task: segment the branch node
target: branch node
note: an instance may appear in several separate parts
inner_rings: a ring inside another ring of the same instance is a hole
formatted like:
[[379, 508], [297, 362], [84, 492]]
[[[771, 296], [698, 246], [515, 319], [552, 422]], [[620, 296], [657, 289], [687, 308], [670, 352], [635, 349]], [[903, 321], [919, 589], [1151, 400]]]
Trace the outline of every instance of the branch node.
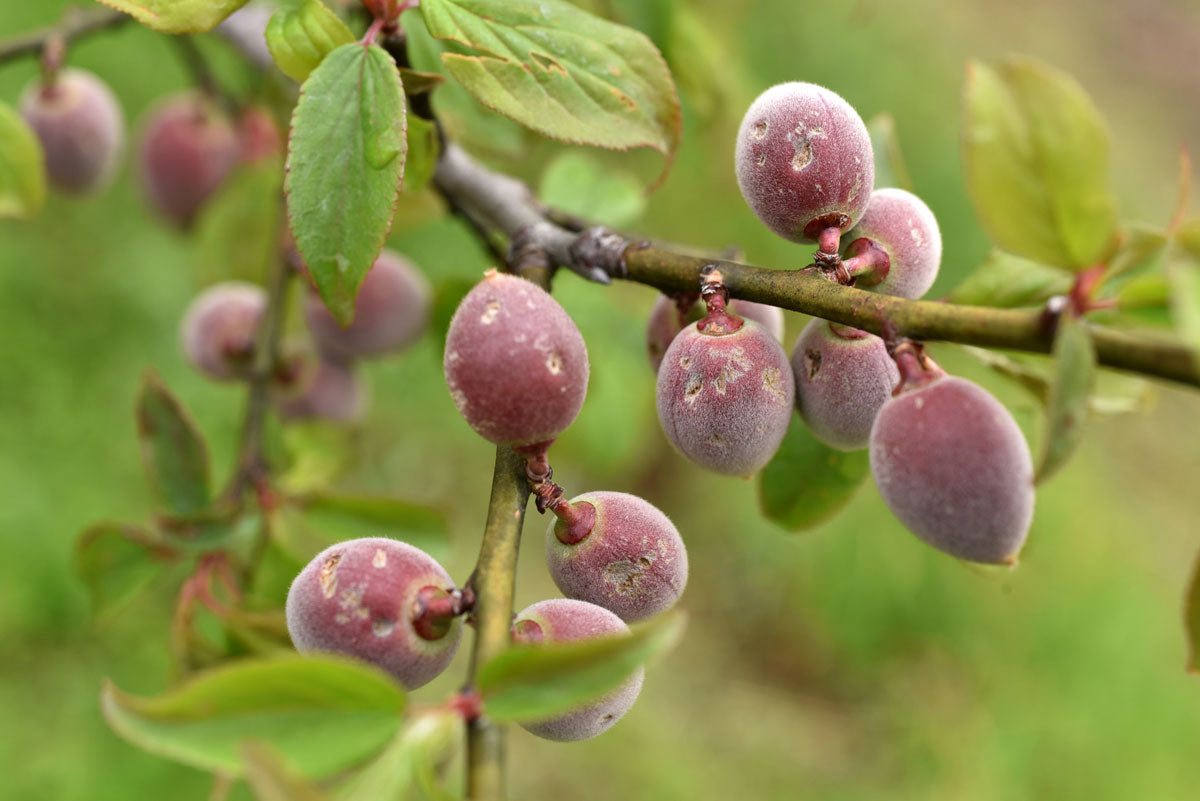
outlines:
[[625, 252], [632, 245], [625, 237], [607, 228], [596, 226], [584, 230], [569, 247], [568, 251], [571, 261], [585, 277], [603, 284], [611, 283], [611, 278], [624, 278], [629, 274], [625, 260]]

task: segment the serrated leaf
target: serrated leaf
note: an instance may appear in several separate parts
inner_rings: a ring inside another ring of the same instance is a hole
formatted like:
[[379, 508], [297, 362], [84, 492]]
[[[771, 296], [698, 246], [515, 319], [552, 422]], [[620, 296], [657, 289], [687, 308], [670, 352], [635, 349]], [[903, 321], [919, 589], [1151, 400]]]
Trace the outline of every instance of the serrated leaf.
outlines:
[[1043, 482], [1065, 464], [1080, 442], [1088, 412], [1089, 399], [1095, 380], [1096, 356], [1093, 344], [1084, 324], [1072, 314], [1065, 314], [1059, 319], [1052, 352], [1053, 362], [1039, 464], [1034, 483]]
[[308, 777], [325, 776], [352, 766], [378, 751], [399, 730], [405, 699], [403, 688], [385, 673], [366, 664], [332, 656], [287, 654], [263, 659], [244, 659], [198, 674], [181, 685], [158, 696], [145, 697], [126, 694], [107, 681], [101, 693], [101, 708], [111, 728], [131, 743], [151, 753], [202, 769], [241, 777], [244, 769], [240, 756], [240, 744], [249, 739], [263, 739]]
[[1171, 319], [1178, 334], [1194, 351], [1196, 360], [1200, 360], [1200, 218], [1184, 224], [1177, 229], [1168, 252], [1166, 274], [1170, 290], [1170, 303]]
[[1188, 642], [1189, 654], [1187, 667], [1189, 671], [1200, 674], [1200, 555], [1196, 560], [1185, 601], [1185, 624]]
[[162, 572], [164, 564], [173, 558], [173, 551], [151, 532], [137, 525], [112, 522], [100, 522], [83, 531], [77, 541], [74, 556], [74, 569], [89, 591], [94, 617], [105, 618], [117, 614], [139, 596]]
[[671, 647], [681, 637], [684, 621], [681, 613], [668, 613], [651, 621], [633, 626], [629, 635], [609, 636], [574, 642], [512, 647], [482, 666], [477, 674], [476, 685], [483, 697], [488, 718], [497, 721], [527, 721], [548, 718], [588, 703], [621, 685], [640, 666], [653, 656]]
[[440, 798], [446, 794], [437, 785], [435, 768], [450, 757], [462, 735], [463, 723], [461, 716], [456, 712], [442, 709], [426, 713], [412, 720], [387, 748], [339, 788], [338, 797], [344, 801], [403, 801], [410, 798]]
[[794, 417], [776, 455], [760, 473], [758, 483], [760, 505], [766, 517], [786, 529], [800, 531], [812, 528], [832, 518], [847, 505], [870, 471], [867, 450], [847, 452], [834, 449], [816, 439], [800, 419]]
[[1116, 235], [1116, 202], [1110, 183], [1109, 136], [1104, 120], [1082, 87], [1070, 75], [1034, 59], [1021, 57], [988, 64], [972, 62], [967, 75], [963, 139], [967, 188], [980, 221], [996, 245], [1007, 251], [1048, 264], [1075, 269], [1090, 267], [1104, 258]]
[[636, 177], [630, 172], [612, 168], [582, 152], [569, 150], [559, 154], [546, 167], [541, 178], [538, 195], [544, 204], [584, 219], [609, 226], [625, 226], [635, 221], [645, 212], [646, 198]]
[[867, 124], [874, 154], [875, 177], [874, 188], [895, 187], [912, 191], [911, 178], [904, 160], [896, 132], [894, 119], [891, 114], [884, 112], [874, 116]]
[[136, 406], [137, 428], [143, 464], [151, 490], [170, 512], [181, 517], [200, 513], [211, 501], [208, 449], [202, 435], [186, 410], [154, 371], [149, 371], [144, 374]]
[[201, 33], [210, 30], [231, 14], [246, 4], [249, 0], [98, 0], [103, 4], [129, 15], [147, 27], [160, 32], [172, 34]]
[[440, 155], [440, 143], [436, 127], [429, 121], [410, 114], [407, 124], [408, 157], [403, 180], [403, 191], [411, 196], [422, 191], [431, 180]]
[[679, 144], [681, 123], [679, 101], [671, 75], [659, 51], [644, 34], [588, 14], [563, 0], [426, 0], [419, 6], [431, 35], [460, 44], [466, 51], [445, 53], [441, 58], [448, 72], [481, 103], [542, 134], [558, 140], [622, 150], [649, 146], [665, 154], [668, 169]]
[[269, 744], [263, 741], [251, 740], [242, 745], [240, 754], [246, 780], [259, 801], [332, 801], [331, 797], [292, 770]]
[[1026, 259], [1001, 250], [993, 250], [968, 278], [947, 296], [947, 300], [952, 303], [1006, 308], [1040, 305], [1052, 296], [1069, 292], [1073, 282], [1071, 274], [1061, 269]]
[[192, 248], [194, 262], [199, 282], [205, 286], [232, 279], [263, 284], [269, 264], [280, 257], [280, 224], [282, 213], [281, 193], [283, 181], [283, 166], [273, 159], [245, 165], [220, 187], [211, 202], [205, 204], [195, 226]]
[[277, 66], [287, 75], [302, 84], [327, 55], [339, 46], [353, 42], [356, 38], [342, 20], [319, 0], [304, 0], [297, 6], [279, 8], [271, 17], [265, 33], [267, 46]]
[[23, 119], [12, 107], [0, 100], [0, 218], [30, 219], [42, 209], [45, 203], [47, 190], [43, 149], [36, 135]]
[[366, 274], [381, 251], [390, 226], [407, 154], [405, 99], [394, 60], [378, 46], [349, 43], [334, 49], [306, 79], [292, 120], [286, 189], [291, 227], [300, 252], [327, 308], [340, 323], [347, 326], [354, 318], [354, 299]]

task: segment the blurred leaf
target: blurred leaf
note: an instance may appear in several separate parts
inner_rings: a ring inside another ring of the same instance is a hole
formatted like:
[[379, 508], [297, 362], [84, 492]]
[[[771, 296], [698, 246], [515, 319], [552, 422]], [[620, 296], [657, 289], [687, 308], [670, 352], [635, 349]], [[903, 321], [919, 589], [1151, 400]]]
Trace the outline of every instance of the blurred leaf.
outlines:
[[477, 674], [476, 685], [484, 700], [486, 713], [490, 719], [499, 722], [543, 719], [557, 715], [589, 702], [618, 687], [640, 666], [653, 656], [673, 646], [682, 634], [684, 619], [678, 612], [662, 615], [651, 621], [633, 626], [629, 635], [608, 636], [574, 642], [512, 647], [482, 666]]
[[1104, 258], [1116, 234], [1116, 201], [1110, 185], [1108, 128], [1086, 92], [1070, 75], [1031, 58], [1020, 57], [989, 64], [970, 63], [967, 77], [963, 139], [967, 187], [980, 221], [996, 245], [1015, 254], [1057, 266], [1076, 269], [1092, 266]]
[[777, 453], [760, 474], [758, 482], [760, 504], [766, 517], [786, 529], [800, 531], [814, 527], [832, 518], [847, 505], [869, 472], [869, 460], [867, 450], [847, 452], [834, 449], [816, 439], [799, 418], [794, 417]]
[[1195, 359], [1200, 359], [1200, 217], [1182, 225], [1176, 231], [1169, 251], [1166, 273], [1170, 289], [1170, 307], [1173, 323], [1178, 333], [1197, 355]]
[[230, 609], [222, 618], [222, 622], [229, 637], [243, 648], [246, 653], [262, 656], [271, 656], [281, 653], [293, 653], [294, 649], [287, 626], [284, 610], [280, 608], [272, 611], [250, 611], [238, 609]]
[[398, 67], [399, 72], [406, 95], [413, 96], [429, 93], [445, 82], [445, 77], [439, 73], [431, 72], [425, 72], [403, 67]]
[[209, 456], [205, 441], [188, 413], [154, 371], [147, 371], [143, 377], [136, 407], [137, 427], [143, 463], [151, 489], [173, 514], [184, 516], [202, 512], [211, 499], [209, 480]]
[[660, 53], [644, 34], [591, 15], [562, 0], [426, 0], [419, 6], [429, 31], [434, 37], [459, 43], [465, 52], [445, 52], [441, 59], [447, 71], [481, 103], [542, 134], [558, 140], [623, 150], [636, 147], [652, 147], [665, 155], [668, 169], [680, 142], [680, 106], [672, 78]]
[[1187, 631], [1189, 649], [1188, 670], [1194, 673], [1200, 673], [1200, 555], [1196, 560], [1185, 603], [1185, 623]]
[[885, 112], [874, 116], [867, 125], [874, 154], [875, 170], [874, 188], [895, 187], [912, 191], [911, 178], [904, 160], [892, 115]]
[[405, 100], [395, 63], [382, 48], [354, 43], [342, 45], [330, 53], [304, 82], [293, 118], [285, 188], [288, 196], [288, 213], [299, 250], [328, 309], [345, 326], [354, 319], [354, 299], [364, 277], [380, 253], [391, 222], [407, 152]]
[[440, 363], [445, 346], [445, 341], [451, 319], [464, 297], [478, 282], [477, 280], [458, 277], [447, 277], [436, 282], [434, 287], [433, 308], [431, 315], [431, 325], [439, 340], [440, 346], [436, 352]]
[[411, 195], [417, 194], [427, 186], [432, 178], [440, 153], [440, 144], [436, 128], [432, 123], [413, 114], [409, 114], [407, 125], [408, 156], [403, 181], [403, 191]]
[[283, 447], [289, 463], [276, 482], [281, 491], [289, 495], [297, 495], [325, 489], [339, 477], [351, 461], [353, 448], [351, 432], [344, 427], [320, 422], [288, 424], [282, 431]]
[[950, 303], [1008, 308], [1012, 307], [1040, 305], [1052, 296], [1069, 292], [1073, 282], [1071, 275], [1063, 270], [994, 249], [971, 275], [946, 297]]
[[330, 797], [291, 770], [269, 743], [252, 739], [242, 745], [240, 753], [245, 779], [260, 801], [331, 801]]
[[101, 618], [115, 615], [127, 606], [161, 574], [165, 563], [176, 555], [149, 531], [137, 525], [112, 522], [100, 522], [86, 529], [79, 535], [74, 554], [75, 572], [88, 588], [94, 616]]
[[280, 223], [282, 210], [281, 195], [284, 173], [282, 163], [269, 159], [244, 166], [221, 185], [212, 201], [203, 206], [195, 228], [192, 251], [198, 277], [203, 286], [227, 280], [239, 280], [263, 284], [269, 265], [280, 256]]
[[463, 720], [457, 712], [442, 709], [424, 714], [412, 720], [384, 751], [340, 787], [337, 796], [344, 801], [401, 801], [412, 798], [442, 798], [447, 794], [437, 785], [435, 768], [452, 756], [463, 733]]
[[327, 55], [339, 46], [353, 42], [356, 38], [342, 20], [319, 0], [304, 0], [297, 7], [280, 7], [272, 16], [265, 32], [267, 46], [277, 66], [287, 75], [302, 84]]
[[448, 524], [445, 517], [439, 510], [392, 497], [319, 494], [304, 498], [303, 505], [306, 528], [319, 530], [325, 538], [333, 537], [323, 547], [342, 540], [366, 536], [388, 537], [406, 542], [429, 552], [446, 548], [448, 541]]
[[[1122, 231], [1120, 244], [1110, 260], [1103, 279], [1102, 288], [1110, 286], [1116, 278], [1125, 279], [1135, 277], [1155, 267], [1167, 244], [1166, 233], [1152, 226], [1134, 223]], [[1119, 285], [1123, 284], [1124, 280], [1115, 282]]]
[[253, 738], [266, 740], [308, 777], [324, 776], [350, 767], [375, 752], [399, 730], [405, 697], [402, 687], [384, 673], [363, 663], [326, 655], [289, 654], [263, 659], [244, 659], [199, 674], [175, 688], [153, 698], [125, 694], [107, 680], [101, 694], [102, 711], [112, 730], [144, 750], [197, 768], [240, 776], [244, 770], [238, 752], [241, 742]]
[[637, 179], [632, 173], [606, 165], [582, 152], [575, 150], [568, 150], [560, 153], [547, 165], [542, 175], [539, 192], [540, 200], [546, 205], [599, 224], [621, 226], [634, 222], [643, 214], [646, 206], [646, 198]]
[[[475, 152], [487, 153], [500, 158], [517, 158], [525, 149], [525, 130], [510, 119], [479, 104], [463, 86], [452, 80], [441, 85], [431, 98], [436, 116], [452, 139]], [[451, 44], [438, 41], [430, 35], [418, 9], [413, 9], [400, 16], [405, 31], [409, 58], [415, 68], [429, 74], [436, 74], [443, 69], [441, 58]], [[409, 85], [405, 79], [406, 92]]]
[[30, 219], [44, 207], [47, 191], [43, 149], [36, 135], [23, 119], [12, 107], [0, 100], [0, 219], [7, 217], [22, 219]]
[[1066, 463], [1080, 442], [1088, 411], [1088, 401], [1095, 380], [1096, 356], [1092, 342], [1084, 324], [1075, 316], [1068, 313], [1060, 316], [1053, 346], [1053, 369], [1047, 402], [1046, 422], [1035, 483], [1042, 483]]
[[246, 4], [249, 0], [98, 0], [103, 4], [131, 16], [144, 25], [159, 32], [172, 34], [201, 33], [210, 30], [231, 14]]

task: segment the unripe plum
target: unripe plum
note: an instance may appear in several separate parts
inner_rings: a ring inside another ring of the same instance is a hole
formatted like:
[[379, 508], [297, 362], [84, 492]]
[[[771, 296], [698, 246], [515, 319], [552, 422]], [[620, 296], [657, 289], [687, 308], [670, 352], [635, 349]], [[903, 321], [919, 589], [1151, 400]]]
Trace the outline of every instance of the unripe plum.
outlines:
[[873, 421], [881, 406], [892, 397], [892, 392], [899, 381], [899, 373], [881, 338], [856, 329], [836, 325], [822, 319], [813, 319], [803, 330], [793, 349], [791, 363], [796, 385], [796, 405], [801, 417], [816, 438], [831, 447], [847, 452], [868, 447]]
[[585, 398], [589, 372], [587, 350], [578, 328], [561, 306], [539, 286], [518, 277], [491, 271], [466, 295], [451, 320], [445, 345], [444, 371], [452, 399], [461, 414], [476, 432], [497, 445], [526, 446], [553, 440], [575, 420]]
[[194, 298], [184, 315], [181, 325], [181, 344], [185, 356], [198, 370], [217, 380], [235, 380], [247, 378], [251, 365], [255, 335], [266, 306], [266, 294], [262, 288], [252, 284], [240, 282], [224, 282], [208, 288]]
[[431, 290], [425, 278], [409, 260], [394, 251], [384, 250], [367, 273], [355, 301], [355, 318], [349, 326], [343, 328], [329, 312], [315, 291], [306, 299], [305, 314], [309, 329], [319, 350], [331, 357], [342, 359], [377, 356], [401, 350], [419, 338], [428, 325], [431, 303]]
[[62, 69], [52, 84], [37, 82], [26, 89], [20, 101], [21, 114], [40, 140], [44, 152], [47, 177], [56, 188], [70, 193], [89, 194], [104, 188], [114, 175], [125, 140], [124, 117], [117, 99], [106, 83], [92, 73], [77, 69]]
[[903, 390], [881, 407], [870, 436], [870, 461], [874, 479], [885, 502], [896, 517], [921, 540], [957, 558], [982, 563], [1014, 564], [1030, 527], [1034, 503], [1033, 466], [1028, 446], [1016, 422], [1002, 404], [981, 387], [960, 377], [940, 377]]
[[846, 236], [852, 240], [846, 255], [851, 258], [865, 250], [868, 245], [860, 241], [867, 238], [883, 249], [889, 257], [889, 265], [885, 277], [877, 281], [859, 279], [855, 285], [884, 294], [913, 299], [919, 298], [927, 292], [937, 277], [942, 254], [942, 239], [936, 219], [929, 207], [916, 195], [899, 188], [882, 188], [871, 193], [870, 201], [861, 219]]
[[778, 234], [792, 241], [815, 241], [826, 228], [849, 229], [861, 216], [868, 204], [874, 181], [874, 159], [869, 133], [862, 119], [844, 99], [828, 89], [810, 83], [792, 82], [773, 86], [761, 94], [748, 109], [739, 129], [735, 157], [737, 180], [745, 200], [761, 221]]
[[[677, 304], [673, 298], [661, 294], [651, 309], [647, 324], [646, 336], [648, 356], [653, 369], [657, 371], [664, 355], [671, 342], [685, 325], [700, 320], [705, 314], [705, 304], [698, 299], [692, 304], [685, 319], [681, 320]], [[729, 301], [728, 308], [731, 313], [756, 322], [764, 327], [781, 343], [784, 335], [784, 314], [779, 307], [737, 299]]]
[[683, 592], [688, 577], [688, 564], [686, 550], [677, 529], [661, 511], [640, 497], [621, 492], [600, 491], [582, 494], [568, 504], [575, 509], [591, 506], [583, 528], [575, 527], [560, 517], [551, 522], [546, 535], [546, 556], [550, 573], [556, 585], [568, 597], [602, 606], [628, 622], [644, 619], [671, 608]]
[[734, 332], [716, 335], [702, 332], [700, 323], [687, 326], [673, 340], [658, 371], [657, 406], [661, 426], [674, 447], [697, 464], [723, 474], [745, 476], [754, 473], [770, 460], [785, 435], [790, 420], [794, 398], [794, 383], [788, 358], [778, 341], [758, 323], [747, 321]]
[[453, 581], [440, 564], [423, 551], [403, 542], [385, 538], [365, 538], [339, 543], [321, 552], [302, 570], [291, 586], [286, 603], [287, 626], [294, 644], [300, 652], [320, 651], [341, 653], [373, 663], [395, 676], [408, 690], [422, 686], [442, 672], [453, 658], [461, 636], [462, 623], [460, 617], [448, 617], [431, 626], [421, 626], [422, 612], [430, 598], [446, 598], [454, 589]]
[[311, 362], [300, 367], [288, 382], [275, 388], [276, 406], [281, 416], [287, 420], [320, 419], [343, 423], [358, 421], [364, 416], [368, 402], [368, 396], [361, 379], [352, 364], [321, 358], [314, 358]]
[[141, 182], [154, 208], [181, 227], [188, 226], [206, 201], [228, 176], [238, 161], [241, 150], [240, 137], [228, 117], [211, 102], [197, 94], [187, 93], [168, 98], [154, 109], [145, 122], [138, 152]]
[[[533, 604], [517, 614], [512, 628], [514, 641], [520, 644], [559, 643], [627, 633], [629, 629], [621, 619], [606, 609], [584, 601], [568, 599], [550, 599]], [[552, 719], [521, 724], [523, 728], [544, 739], [563, 742], [590, 739], [609, 729], [632, 707], [640, 692], [644, 677], [644, 668], [639, 667], [625, 682], [600, 698], [573, 711]]]

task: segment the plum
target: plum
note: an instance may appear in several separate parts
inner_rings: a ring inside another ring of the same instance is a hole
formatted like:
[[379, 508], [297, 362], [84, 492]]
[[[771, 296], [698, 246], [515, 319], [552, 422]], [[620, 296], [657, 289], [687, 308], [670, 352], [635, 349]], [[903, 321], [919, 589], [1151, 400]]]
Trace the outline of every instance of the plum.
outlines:
[[259, 286], [241, 282], [224, 282], [209, 287], [194, 298], [186, 311], [181, 323], [181, 343], [184, 354], [191, 364], [210, 377], [221, 381], [242, 380], [249, 376], [253, 353], [255, 335], [267, 303], [266, 292]]
[[[942, 240], [936, 218], [926, 204], [916, 195], [899, 188], [883, 188], [873, 192], [866, 210], [861, 219], [846, 236], [852, 240], [848, 246], [845, 261], [848, 272], [857, 278], [855, 285], [884, 294], [914, 299], [920, 298], [928, 291], [937, 277], [942, 254]], [[887, 255], [885, 269], [877, 269], [878, 259], [865, 256], [874, 244]], [[858, 261], [863, 262], [861, 273], [858, 267]]]
[[[648, 319], [646, 332], [647, 350], [652, 368], [657, 371], [664, 355], [672, 340], [686, 324], [700, 320], [705, 315], [705, 305], [697, 298], [685, 315], [681, 315], [676, 300], [666, 295], [660, 295], [653, 306]], [[763, 326], [781, 343], [784, 335], [784, 314], [779, 307], [733, 298], [728, 306], [731, 313], [756, 322]]]

